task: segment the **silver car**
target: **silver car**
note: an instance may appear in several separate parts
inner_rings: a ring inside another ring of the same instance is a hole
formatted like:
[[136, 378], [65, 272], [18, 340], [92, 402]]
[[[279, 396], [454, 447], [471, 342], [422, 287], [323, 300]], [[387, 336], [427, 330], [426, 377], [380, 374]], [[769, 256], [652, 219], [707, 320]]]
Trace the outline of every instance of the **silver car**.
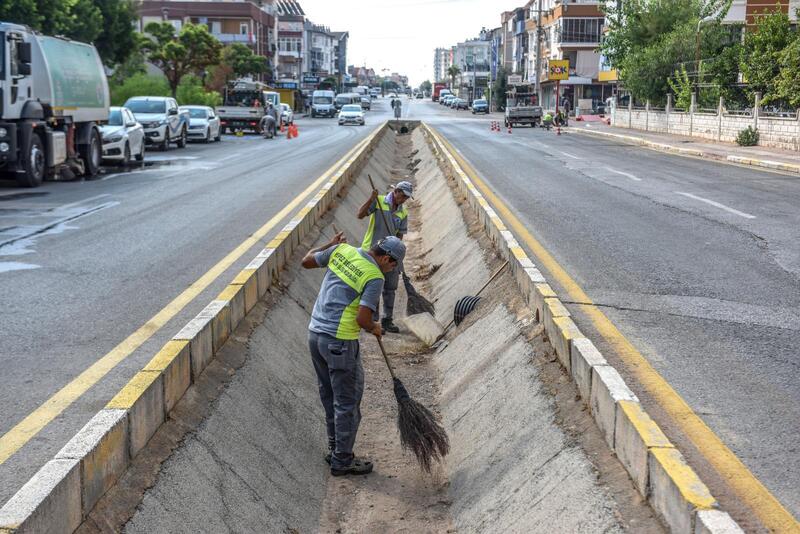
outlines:
[[289, 104], [285, 103], [280, 103], [281, 111], [281, 121], [285, 124], [293, 124], [293, 112]]
[[215, 112], [213, 108], [206, 106], [193, 105], [189, 106], [181, 106], [179, 110], [188, 112], [189, 116], [189, 121], [188, 136], [189, 140], [199, 140], [207, 143], [212, 140], [217, 141], [221, 141], [221, 129], [220, 118]]

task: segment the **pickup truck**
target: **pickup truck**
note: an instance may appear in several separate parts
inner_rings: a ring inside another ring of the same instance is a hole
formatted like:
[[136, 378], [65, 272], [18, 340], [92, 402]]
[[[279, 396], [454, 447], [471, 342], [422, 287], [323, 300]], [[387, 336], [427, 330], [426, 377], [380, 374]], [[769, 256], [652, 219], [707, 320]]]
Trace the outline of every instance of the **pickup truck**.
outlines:
[[190, 120], [189, 110], [180, 110], [176, 100], [170, 97], [142, 96], [129, 98], [124, 105], [131, 111], [138, 122], [142, 124], [145, 132], [145, 144], [158, 146], [163, 151], [168, 150], [170, 142], [175, 142], [179, 148], [184, 148], [187, 143], [188, 131]]
[[508, 96], [506, 101], [505, 114], [505, 127], [523, 124], [527, 124], [533, 127], [541, 125], [543, 114], [543, 110], [541, 106], [535, 104], [536, 100], [536, 95], [525, 93], [518, 93], [513, 96]]

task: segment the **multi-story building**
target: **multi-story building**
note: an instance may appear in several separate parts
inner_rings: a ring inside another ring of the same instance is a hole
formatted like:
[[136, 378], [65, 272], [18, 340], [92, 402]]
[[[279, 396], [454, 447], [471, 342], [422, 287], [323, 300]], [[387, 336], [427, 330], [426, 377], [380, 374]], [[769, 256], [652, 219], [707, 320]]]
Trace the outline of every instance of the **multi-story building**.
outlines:
[[488, 33], [484, 29], [479, 38], [468, 40], [457, 44], [454, 56], [453, 63], [460, 68], [461, 73], [456, 81], [456, 91], [459, 96], [471, 101], [484, 95], [489, 84], [490, 69], [491, 42], [488, 38]]
[[347, 48], [349, 37], [349, 32], [332, 32], [335, 39], [334, 46], [334, 57], [335, 75], [338, 77], [340, 88], [344, 81], [345, 77], [348, 77], [347, 64]]
[[445, 47], [443, 48], [436, 48], [434, 54], [434, 63], [433, 78], [434, 82], [444, 82], [449, 80], [448, 70], [453, 62], [453, 47]]
[[[531, 0], [528, 5], [529, 17], [527, 26], [531, 41], [528, 80], [535, 84], [538, 77], [541, 82], [541, 102], [547, 108], [554, 108], [558, 97], [560, 103], [567, 102], [572, 110], [591, 101], [603, 101], [613, 93], [608, 79], [602, 79], [600, 73], [601, 58], [598, 50], [604, 28], [604, 17], [598, 1], [576, 0]], [[569, 59], [569, 79], [560, 82], [560, 95], [555, 94], [556, 81], [547, 79], [547, 62], [552, 59]], [[540, 36], [540, 72], [536, 73], [536, 35]], [[541, 10], [541, 32], [537, 31], [538, 10]]]
[[137, 30], [142, 31], [149, 22], [169, 22], [178, 30], [186, 23], [205, 24], [213, 35], [224, 44], [241, 43], [250, 47], [255, 54], [265, 57], [270, 67], [270, 73], [261, 76], [263, 81], [272, 81], [272, 73], [277, 72], [276, 52], [277, 48], [278, 24], [277, 11], [274, 0], [244, 1], [237, 2], [225, 1], [143, 0], [138, 6], [138, 15]]
[[513, 30], [512, 45], [511, 49], [512, 55], [512, 74], [526, 78], [526, 63], [528, 55], [528, 32], [526, 28], [526, 21], [528, 17], [529, 10], [522, 8], [518, 8], [513, 11], [513, 16], [512, 20]]
[[282, 83], [298, 83], [304, 70], [304, 52], [303, 41], [305, 21], [305, 13], [297, 0], [275, 0], [278, 13], [278, 80]]
[[512, 73], [514, 69], [514, 11], [501, 12], [501, 23], [502, 45], [499, 54], [501, 65], [507, 73]]
[[377, 78], [374, 69], [365, 67], [357, 67], [352, 65], [348, 67], [347, 71], [350, 76], [352, 81], [356, 83], [356, 85], [372, 87], [378, 85]]
[[759, 15], [772, 12], [778, 7], [783, 13], [788, 14], [793, 23], [797, 23], [797, 10], [800, 9], [800, 0], [733, 0], [729, 10], [723, 21], [727, 23], [745, 23], [752, 26], [756, 21]]
[[314, 24], [307, 20], [305, 24], [305, 67], [308, 74], [322, 78], [336, 75], [336, 53], [335, 48], [338, 43], [337, 37], [330, 31], [328, 27]]

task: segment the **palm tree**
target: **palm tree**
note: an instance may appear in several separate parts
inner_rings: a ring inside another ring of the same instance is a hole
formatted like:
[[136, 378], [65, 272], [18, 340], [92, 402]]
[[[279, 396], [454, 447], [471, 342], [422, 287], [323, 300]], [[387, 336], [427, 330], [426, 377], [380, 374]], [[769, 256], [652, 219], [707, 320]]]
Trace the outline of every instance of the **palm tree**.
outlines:
[[461, 72], [461, 68], [457, 65], [453, 64], [448, 68], [447, 72], [451, 79], [451, 90], [455, 88], [455, 79]]

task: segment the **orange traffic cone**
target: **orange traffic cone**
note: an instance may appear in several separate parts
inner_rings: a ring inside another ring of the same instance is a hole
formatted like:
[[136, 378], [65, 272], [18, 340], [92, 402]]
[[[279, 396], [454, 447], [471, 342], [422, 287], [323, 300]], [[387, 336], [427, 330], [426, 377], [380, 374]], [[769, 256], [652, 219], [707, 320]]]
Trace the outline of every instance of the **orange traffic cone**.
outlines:
[[511, 134], [512, 132], [512, 125], [513, 124], [509, 123], [508, 128], [508, 133]]
[[290, 127], [291, 132], [293, 138], [294, 136], [295, 138], [299, 136], [299, 134], [297, 126], [294, 124], [290, 125]]
[[281, 120], [280, 129], [280, 133], [285, 133], [286, 129], [286, 126], [284, 122], [282, 121]]

